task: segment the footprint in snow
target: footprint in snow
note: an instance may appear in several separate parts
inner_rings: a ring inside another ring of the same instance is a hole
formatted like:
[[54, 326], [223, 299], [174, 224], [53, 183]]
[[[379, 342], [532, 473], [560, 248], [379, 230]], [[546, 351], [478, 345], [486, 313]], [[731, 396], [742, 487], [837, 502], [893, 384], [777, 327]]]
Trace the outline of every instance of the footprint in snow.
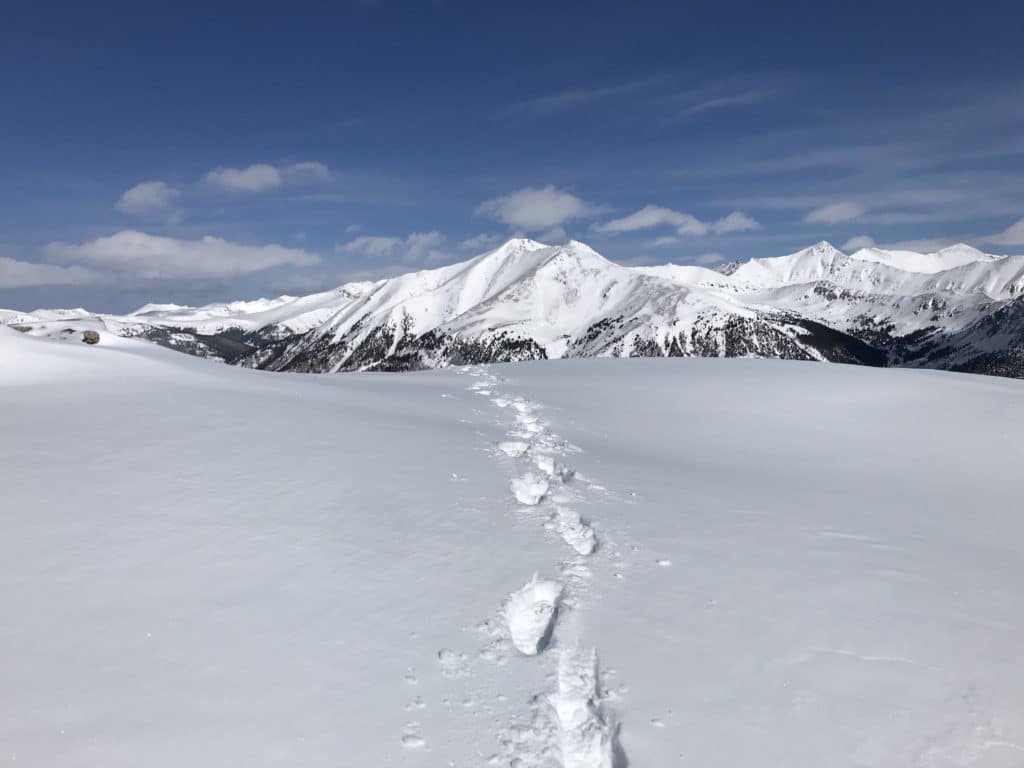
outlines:
[[595, 651], [586, 652], [576, 649], [565, 649], [560, 653], [558, 669], [558, 691], [549, 698], [555, 711], [561, 733], [562, 750], [562, 765], [566, 768], [611, 768], [615, 762], [616, 750], [615, 729], [601, 701], [597, 660]]
[[548, 580], [539, 580], [536, 573], [531, 582], [519, 590], [511, 594], [505, 607], [505, 615], [509, 632], [514, 646], [523, 654], [533, 656], [544, 650], [550, 639], [554, 626], [563, 591], [562, 584]]
[[570, 481], [576, 472], [572, 469], [567, 467], [556, 461], [551, 455], [539, 454], [535, 458], [535, 462], [538, 468], [550, 477], [556, 478], [564, 482]]
[[596, 537], [592, 528], [584, 522], [577, 511], [567, 508], [559, 507], [557, 511], [559, 531], [564, 541], [580, 555], [589, 555], [593, 553], [597, 544]]
[[404, 749], [414, 750], [423, 748], [426, 744], [425, 740], [422, 736], [420, 730], [420, 724], [414, 721], [406, 724], [401, 739], [401, 743]]
[[446, 648], [439, 650], [437, 657], [442, 673], [445, 677], [452, 678], [464, 676], [468, 671], [468, 660], [465, 654], [456, 652]]
[[535, 506], [541, 502], [549, 490], [549, 484], [547, 480], [527, 472], [523, 477], [511, 480], [511, 489], [517, 500], [522, 504], [529, 506]]
[[497, 447], [500, 451], [513, 458], [517, 458], [524, 455], [529, 450], [529, 444], [521, 441], [505, 441], [499, 443]]

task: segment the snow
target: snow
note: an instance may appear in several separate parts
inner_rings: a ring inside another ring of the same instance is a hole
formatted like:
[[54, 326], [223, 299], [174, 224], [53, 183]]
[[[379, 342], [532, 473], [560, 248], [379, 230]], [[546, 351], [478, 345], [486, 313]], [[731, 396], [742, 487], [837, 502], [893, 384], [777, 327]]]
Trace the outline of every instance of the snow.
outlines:
[[379, 283], [367, 282], [355, 282], [346, 284], [336, 289], [302, 297], [282, 296], [275, 298], [212, 304], [197, 308], [168, 304], [147, 304], [124, 318], [156, 325], [195, 329], [196, 332], [208, 334], [222, 332], [229, 329], [252, 331], [275, 325], [294, 333], [303, 333], [322, 324], [351, 303], [374, 289]]
[[[455, 340], [492, 359], [591, 357], [663, 354], [717, 354], [729, 343], [740, 354], [823, 357], [803, 318], [871, 341], [882, 328], [890, 340], [917, 335], [912, 352], [898, 350], [901, 364], [936, 364], [945, 368], [990, 348], [988, 318], [1024, 293], [1024, 256], [995, 256], [961, 244], [931, 254], [868, 247], [848, 256], [824, 241], [786, 256], [748, 260], [726, 275], [699, 266], [673, 265], [626, 267], [611, 262], [578, 240], [558, 247], [520, 238], [461, 263], [373, 282], [350, 283], [323, 293], [185, 307], [169, 304], [148, 304], [128, 316], [94, 315], [84, 310], [39, 310], [29, 314], [0, 309], [0, 323], [31, 326], [30, 334], [57, 335], [65, 331], [102, 330], [121, 335], [144, 335], [193, 353], [256, 366], [324, 370], [376, 367], [393, 354], [401, 366], [443, 366], [464, 358], [453, 352]], [[962, 333], [968, 342], [960, 352], [942, 341]], [[217, 340], [181, 335], [182, 330], [205, 335], [241, 331]], [[284, 344], [253, 353], [251, 348], [284, 340]], [[929, 356], [937, 348], [956, 359]]]
[[532, 656], [544, 650], [550, 639], [563, 591], [563, 587], [559, 582], [539, 579], [536, 574], [527, 585], [511, 594], [506, 605], [505, 613], [511, 640], [516, 649], [525, 655]]
[[[274, 374], [218, 365], [108, 333], [94, 347], [0, 329], [0, 464], [4, 488], [0, 545], [0, 759], [29, 766], [504, 766], [581, 768], [683, 765], [731, 768], [1019, 766], [1024, 755], [1024, 611], [1024, 526], [1016, 485], [1024, 420], [1024, 383], [935, 372], [744, 360], [577, 360], [399, 374], [325, 376]], [[541, 469], [549, 496], [532, 507], [516, 502], [509, 481]], [[599, 545], [587, 554], [564, 534], [586, 527]], [[564, 479], [536, 466], [539, 455], [572, 470]], [[518, 439], [524, 414], [541, 430]], [[494, 449], [513, 440], [528, 444], [523, 452]]]
[[883, 264], [908, 272], [931, 274], [978, 262], [988, 263], [996, 261], [998, 257], [984, 253], [968, 245], [961, 243], [933, 253], [919, 253], [914, 251], [873, 248], [861, 249], [852, 254], [852, 259]]

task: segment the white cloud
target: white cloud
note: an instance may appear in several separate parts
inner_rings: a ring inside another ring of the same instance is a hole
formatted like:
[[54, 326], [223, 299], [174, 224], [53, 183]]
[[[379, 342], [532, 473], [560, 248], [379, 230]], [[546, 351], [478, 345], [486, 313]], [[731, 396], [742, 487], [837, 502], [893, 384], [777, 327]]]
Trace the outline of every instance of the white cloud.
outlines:
[[866, 212], [866, 208], [861, 204], [849, 201], [828, 204], [811, 211], [803, 218], [806, 223], [817, 223], [834, 224], [858, 219]]
[[848, 252], [852, 252], [864, 248], [869, 248], [874, 247], [876, 243], [872, 237], [865, 235], [860, 235], [851, 238], [842, 245], [841, 250]]
[[540, 242], [549, 244], [554, 243], [562, 243], [568, 241], [568, 235], [565, 229], [561, 226], [555, 226], [538, 235], [537, 238]]
[[242, 169], [220, 167], [210, 171], [205, 178], [208, 183], [227, 189], [238, 191], [255, 192], [280, 187], [283, 182], [280, 171], [276, 167], [265, 164], [255, 164]]
[[280, 170], [285, 179], [291, 182], [300, 183], [298, 182], [325, 180], [330, 178], [330, 172], [328, 166], [323, 163], [315, 161], [307, 161], [293, 164]]
[[50, 243], [43, 251], [52, 261], [79, 262], [146, 279], [186, 278], [221, 279], [259, 271], [282, 265], [307, 266], [319, 263], [320, 259], [316, 254], [300, 249], [289, 248], [274, 244], [259, 246], [244, 245], [209, 236], [196, 240], [184, 240], [152, 235], [133, 230], [126, 230], [82, 244]]
[[726, 260], [723, 254], [715, 252], [707, 253], [699, 255], [695, 258], [695, 262], [700, 265], [709, 266], [718, 264]]
[[[716, 221], [707, 223], [690, 214], [659, 206], [648, 205], [632, 214], [597, 226], [597, 231], [609, 233], [628, 232], [664, 226], [673, 226], [680, 236], [694, 235], [702, 236], [712, 232], [718, 234], [745, 231], [759, 228], [759, 223], [751, 217], [740, 211], [734, 211]], [[656, 242], [662, 246], [672, 244], [666, 238], [659, 238]]]
[[505, 196], [486, 201], [477, 208], [475, 215], [484, 215], [514, 227], [530, 232], [535, 232], [556, 227], [572, 219], [583, 217], [597, 213], [599, 209], [576, 196], [550, 185], [542, 188], [527, 187]]
[[336, 252], [344, 254], [352, 254], [375, 258], [387, 257], [400, 259], [407, 264], [422, 263], [437, 263], [447, 258], [447, 254], [439, 250], [439, 246], [444, 242], [445, 238], [440, 232], [432, 231], [424, 233], [412, 233], [405, 238], [389, 236], [360, 236], [347, 243], [336, 245]]
[[1016, 222], [1000, 233], [984, 238], [984, 241], [999, 245], [1010, 246], [1017, 246], [1024, 245], [1024, 218]]
[[740, 211], [733, 211], [724, 217], [711, 224], [711, 229], [718, 234], [747, 231], [760, 228], [760, 224], [756, 220]]
[[649, 246], [657, 248], [664, 247], [669, 247], [677, 245], [681, 242], [680, 238], [671, 235], [669, 236], [664, 236], [656, 238], [650, 242]]
[[558, 92], [545, 94], [514, 103], [501, 110], [499, 114], [504, 116], [519, 113], [542, 113], [625, 95], [648, 88], [666, 79], [660, 75], [611, 85], [596, 87], [573, 87]]
[[163, 211], [171, 207], [173, 203], [180, 195], [179, 191], [162, 181], [144, 181], [132, 187], [124, 192], [116, 204], [116, 209], [127, 214], [143, 214]]
[[634, 213], [621, 218], [612, 220], [598, 226], [597, 231], [609, 233], [628, 232], [668, 225], [674, 227], [680, 235], [703, 235], [707, 233], [709, 227], [691, 214], [676, 211], [668, 208], [652, 205], [648, 205]]
[[745, 91], [717, 96], [692, 103], [678, 111], [669, 122], [684, 122], [702, 114], [736, 106], [759, 104], [768, 100], [775, 96], [777, 91], [773, 89], [751, 89]]
[[79, 266], [62, 266], [29, 262], [0, 256], [0, 289], [63, 285], [79, 285], [98, 281], [101, 277], [92, 270]]
[[206, 176], [207, 183], [229, 190], [244, 192], [257, 192], [280, 187], [286, 183], [305, 183], [327, 179], [331, 176], [327, 165], [314, 161], [306, 161], [282, 167], [265, 164], [254, 164], [244, 168], [219, 167], [208, 172]]
[[353, 223], [345, 227], [344, 231], [349, 234], [358, 232], [362, 230], [362, 225]]
[[500, 235], [479, 234], [462, 241], [457, 247], [460, 250], [482, 252], [490, 248], [499, 244], [504, 238]]
[[403, 242], [402, 238], [396, 237], [374, 236], [360, 236], [345, 244], [336, 245], [336, 252], [341, 253], [357, 254], [372, 257], [389, 256], [402, 246]]

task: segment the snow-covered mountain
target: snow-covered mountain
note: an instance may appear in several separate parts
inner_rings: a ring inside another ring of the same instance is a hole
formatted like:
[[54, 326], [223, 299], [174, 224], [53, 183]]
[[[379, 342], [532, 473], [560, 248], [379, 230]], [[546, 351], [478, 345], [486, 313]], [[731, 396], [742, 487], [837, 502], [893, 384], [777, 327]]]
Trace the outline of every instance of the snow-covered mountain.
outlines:
[[849, 255], [824, 242], [786, 256], [751, 260], [714, 270], [696, 266], [626, 267], [613, 263], [580, 241], [554, 247], [526, 239], [515, 239], [465, 262], [374, 282], [351, 283], [320, 294], [193, 307], [150, 304], [126, 316], [92, 315], [82, 309], [0, 314], [0, 321], [36, 334], [73, 333], [86, 325], [125, 336], [138, 336], [191, 353], [258, 368], [312, 372], [355, 370], [406, 370], [464, 363], [574, 357], [643, 356], [747, 356], [952, 369], [1024, 377], [1024, 256], [995, 256], [961, 244], [932, 253], [866, 248]]

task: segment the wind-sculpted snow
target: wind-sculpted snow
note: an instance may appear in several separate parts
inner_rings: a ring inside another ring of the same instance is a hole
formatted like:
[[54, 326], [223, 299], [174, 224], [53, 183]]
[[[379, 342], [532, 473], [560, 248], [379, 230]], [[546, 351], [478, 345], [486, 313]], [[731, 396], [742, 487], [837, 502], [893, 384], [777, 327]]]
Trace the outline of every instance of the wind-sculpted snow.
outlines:
[[[582, 242], [553, 246], [518, 238], [466, 262], [377, 281], [353, 283], [320, 294], [193, 307], [149, 304], [128, 316], [93, 315], [82, 309], [0, 314], [0, 322], [48, 334], [90, 323], [120, 335], [140, 337], [191, 354], [273, 371], [326, 372], [367, 370], [403, 371], [459, 365], [583, 357], [760, 357], [841, 362], [875, 366], [939, 367], [1023, 376], [1024, 343], [1006, 309], [1024, 300], [1024, 256], [994, 256], [961, 244], [932, 253], [867, 248], [848, 256], [825, 241], [787, 256], [754, 259], [715, 270], [689, 265], [625, 267], [612, 263]], [[994, 323], [1001, 327], [978, 345], [970, 328]]]
[[[100, 343], [0, 327], [0, 415], [3, 534], [0, 538], [0, 750], [13, 765], [76, 766], [481, 766], [542, 768], [698, 765], [708, 768], [1017, 766], [1024, 751], [1024, 612], [1024, 529], [1016, 486], [1024, 421], [1023, 383], [942, 372], [806, 365], [764, 360], [578, 360], [390, 375], [330, 376], [271, 375], [210, 363], [116, 334], [88, 317]], [[509, 483], [528, 474], [548, 485], [538, 504], [520, 504]]]

